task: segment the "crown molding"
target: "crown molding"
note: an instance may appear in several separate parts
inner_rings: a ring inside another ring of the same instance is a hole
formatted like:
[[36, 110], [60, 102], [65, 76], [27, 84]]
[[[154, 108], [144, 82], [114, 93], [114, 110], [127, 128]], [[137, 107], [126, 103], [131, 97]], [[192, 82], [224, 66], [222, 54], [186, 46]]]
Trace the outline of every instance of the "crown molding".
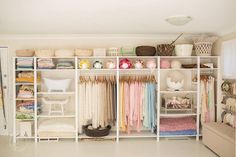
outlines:
[[[98, 39], [105, 38], [113, 38], [111, 39], [120, 38], [131, 38], [150, 39], [174, 39], [181, 33], [171, 34], [166, 34], [162, 33], [164, 34], [3, 34], [1, 35], [0, 33], [0, 40], [18, 40], [23, 39], [21, 40], [28, 39], [71, 39], [90, 38]], [[199, 34], [191, 34], [187, 33], [182, 36], [185, 38], [189, 38], [199, 36]]]

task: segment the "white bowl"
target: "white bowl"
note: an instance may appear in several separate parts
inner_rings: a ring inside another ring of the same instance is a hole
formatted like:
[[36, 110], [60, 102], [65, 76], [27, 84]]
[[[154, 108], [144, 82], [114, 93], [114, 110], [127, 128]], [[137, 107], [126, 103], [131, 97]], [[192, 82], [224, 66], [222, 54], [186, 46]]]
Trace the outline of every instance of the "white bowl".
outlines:
[[170, 80], [172, 80], [169, 76], [166, 81], [167, 85], [168, 86], [169, 90], [173, 91], [177, 90], [181, 90], [184, 85], [184, 80], [183, 80], [176, 82]]
[[192, 54], [193, 45], [191, 44], [178, 44], [180, 45], [175, 45], [175, 52], [176, 56], [191, 56]]
[[46, 86], [48, 90], [49, 91], [47, 92], [58, 91], [66, 92], [66, 91], [68, 88], [70, 84], [71, 80], [72, 79], [64, 79], [60, 80], [45, 78], [43, 78]]

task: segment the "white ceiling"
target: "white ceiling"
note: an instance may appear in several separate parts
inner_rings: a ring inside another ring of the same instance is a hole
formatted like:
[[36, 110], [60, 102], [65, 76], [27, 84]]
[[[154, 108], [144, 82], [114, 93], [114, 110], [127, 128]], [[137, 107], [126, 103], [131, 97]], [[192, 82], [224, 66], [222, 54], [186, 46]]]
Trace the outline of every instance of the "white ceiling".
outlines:
[[[0, 34], [142, 34], [177, 33], [181, 32], [190, 33], [212, 33], [223, 34], [232, 32], [236, 30], [236, 0], [0, 0]], [[164, 21], [166, 17], [175, 15], [190, 15], [194, 20], [184, 26], [173, 26]]]

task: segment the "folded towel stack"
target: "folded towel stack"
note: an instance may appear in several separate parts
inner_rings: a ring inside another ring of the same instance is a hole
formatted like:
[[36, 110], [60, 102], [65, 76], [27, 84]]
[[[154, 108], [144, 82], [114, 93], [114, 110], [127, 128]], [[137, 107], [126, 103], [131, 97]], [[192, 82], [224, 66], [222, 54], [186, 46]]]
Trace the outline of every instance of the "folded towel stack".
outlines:
[[160, 123], [160, 135], [164, 135], [162, 136], [169, 135], [196, 135], [197, 131], [196, 130], [196, 121], [194, 117], [183, 117], [179, 118], [161, 118]]
[[42, 58], [37, 60], [38, 68], [41, 69], [51, 69], [55, 67], [54, 62], [53, 64], [53, 59], [51, 58]]
[[71, 60], [58, 60], [56, 68], [59, 69], [73, 69], [74, 68], [73, 63]]
[[17, 63], [16, 63], [18, 71], [19, 70], [32, 70], [33, 68], [33, 58], [17, 58]]
[[34, 81], [34, 73], [32, 72], [27, 72], [26, 71], [18, 73], [16, 80], [16, 82], [21, 83], [33, 83]]
[[17, 97], [20, 98], [27, 98], [25, 99], [29, 98], [33, 98], [34, 96], [34, 87], [32, 86], [28, 86], [22, 85], [24, 86], [21, 86], [19, 90], [18, 95]]

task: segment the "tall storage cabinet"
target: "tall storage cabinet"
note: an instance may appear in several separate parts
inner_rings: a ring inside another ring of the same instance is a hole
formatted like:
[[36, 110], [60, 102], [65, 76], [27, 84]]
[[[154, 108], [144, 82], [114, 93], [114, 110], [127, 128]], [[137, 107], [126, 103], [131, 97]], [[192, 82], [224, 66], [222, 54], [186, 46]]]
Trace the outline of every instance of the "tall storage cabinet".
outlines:
[[[13, 62], [14, 68], [13, 72], [14, 76], [13, 87], [14, 85], [14, 112], [13, 116], [14, 120], [14, 143], [18, 139], [34, 139], [35, 142], [43, 140], [52, 139], [56, 140], [65, 138], [77, 140], [91, 138], [84, 134], [78, 133], [81, 125], [80, 118], [81, 114], [80, 105], [80, 94], [81, 76], [114, 76], [116, 87], [116, 116], [114, 124], [109, 135], [104, 137], [106, 139], [115, 139], [119, 142], [119, 139], [136, 138], [153, 138], [158, 140], [163, 137], [186, 137], [190, 136], [195, 137], [197, 141], [201, 135], [201, 88], [200, 84], [201, 80], [201, 75], [212, 75], [215, 79], [215, 107], [218, 108], [220, 101], [219, 93], [220, 85], [220, 58], [217, 56], [207, 56], [203, 57], [197, 56], [184, 57], [172, 56], [124, 56], [120, 57], [112, 56], [108, 57], [80, 57], [62, 58], [52, 57], [48, 58], [26, 57], [16, 57]], [[120, 100], [120, 87], [124, 78], [135, 76], [152, 76], [156, 79], [155, 87], [156, 95], [155, 100], [156, 120], [155, 129], [140, 128], [140, 132], [132, 131], [128, 133], [121, 129], [120, 125], [121, 121], [120, 112], [122, 108]], [[151, 59], [155, 61], [156, 68], [124, 69], [119, 69], [119, 62], [127, 57], [133, 63], [138, 59], [146, 62]], [[112, 61], [117, 64], [115, 69], [106, 69], [105, 67], [101, 69], [82, 69], [78, 66], [81, 60], [88, 60], [91, 64], [96, 60], [100, 60], [105, 65], [107, 61]], [[46, 59], [46, 65], [51, 59], [54, 64], [64, 60], [71, 62], [74, 67], [69, 69], [59, 69], [55, 68], [56, 65], [50, 69], [40, 67], [39, 61]], [[179, 90], [171, 90], [167, 85], [167, 78], [172, 75], [181, 75], [178, 77], [184, 77], [184, 86]], [[192, 129], [188, 129], [181, 132], [170, 132], [177, 131], [166, 124], [172, 120], [180, 125], [178, 127], [183, 128], [180, 121], [181, 118], [188, 122], [193, 120]], [[163, 68], [161, 65], [164, 59], [170, 62], [179, 62], [186, 65], [194, 64], [194, 67], [188, 67]], [[55, 86], [59, 88], [62, 84], [54, 81], [67, 80], [71, 80], [67, 89], [62, 91], [52, 90], [47, 86]], [[183, 99], [189, 103], [183, 108], [167, 103], [174, 99]], [[55, 134], [55, 131], [60, 128], [53, 128], [54, 124], [60, 124], [60, 122], [67, 122], [60, 125], [70, 130], [68, 132]], [[43, 132], [45, 127], [54, 130], [53, 134]], [[202, 65], [208, 63], [213, 63], [211, 68], [205, 68]], [[30, 64], [32, 59], [32, 66], [20, 66], [21, 62]], [[65, 104], [59, 104], [54, 100], [64, 100]], [[27, 74], [33, 77], [27, 78]], [[27, 131], [32, 133], [28, 135]], [[32, 95], [28, 95], [31, 91]], [[190, 121], [187, 117], [191, 117]], [[45, 124], [43, 128], [41, 124]], [[23, 98], [18, 96], [23, 95]]]

